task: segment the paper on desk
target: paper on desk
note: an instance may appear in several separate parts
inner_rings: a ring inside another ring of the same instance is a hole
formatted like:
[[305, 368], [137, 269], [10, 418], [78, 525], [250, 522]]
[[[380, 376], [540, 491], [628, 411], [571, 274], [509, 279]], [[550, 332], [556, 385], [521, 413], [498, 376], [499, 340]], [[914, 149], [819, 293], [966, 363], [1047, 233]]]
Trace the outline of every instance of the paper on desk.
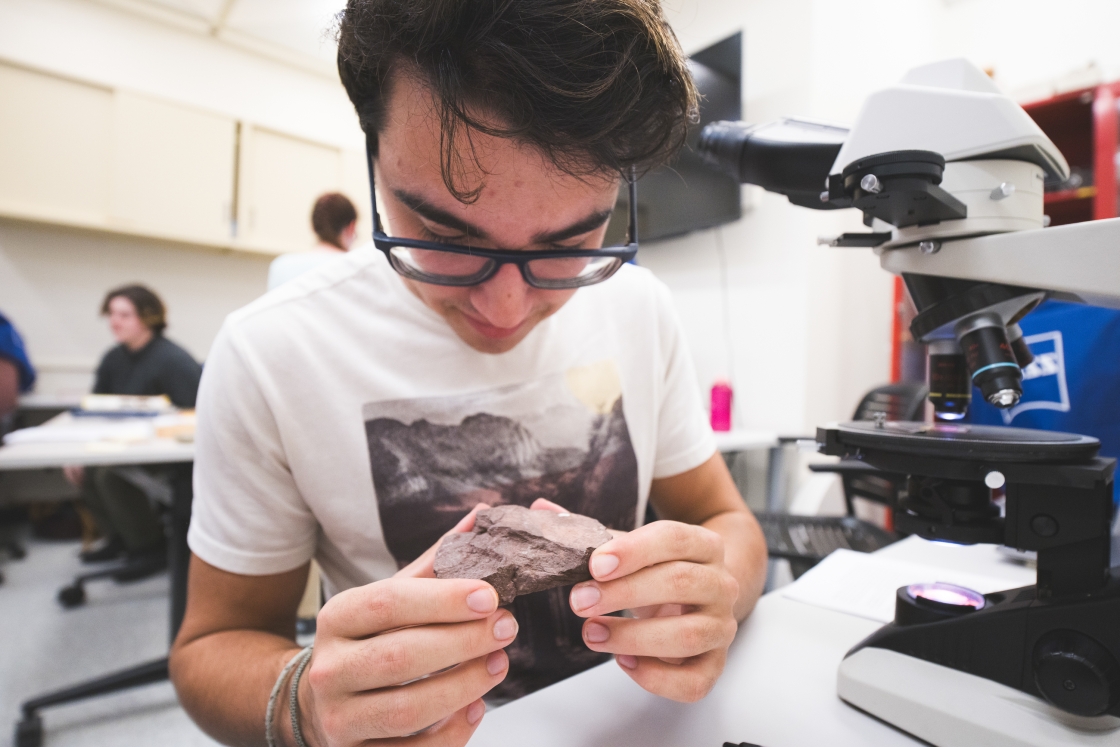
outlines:
[[149, 440], [156, 434], [152, 423], [132, 421], [112, 422], [97, 421], [96, 422], [43, 426], [21, 429], [8, 434], [4, 438], [4, 445], [23, 444], [40, 444], [106, 441], [133, 442]]
[[1014, 587], [1014, 583], [1007, 579], [898, 560], [887, 557], [838, 549], [781, 592], [785, 597], [816, 606], [886, 623], [894, 619], [896, 589], [914, 583], [939, 581], [958, 585], [986, 594]]

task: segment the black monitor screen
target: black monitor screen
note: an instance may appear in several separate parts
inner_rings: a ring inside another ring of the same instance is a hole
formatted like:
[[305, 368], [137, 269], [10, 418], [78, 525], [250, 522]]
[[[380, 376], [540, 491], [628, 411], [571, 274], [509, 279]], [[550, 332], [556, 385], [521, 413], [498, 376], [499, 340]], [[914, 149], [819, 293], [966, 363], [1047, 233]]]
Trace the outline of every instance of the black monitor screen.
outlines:
[[[700, 121], [689, 127], [686, 146], [670, 164], [646, 174], [639, 182], [639, 239], [643, 242], [676, 236], [734, 221], [741, 217], [740, 186], [735, 179], [706, 165], [695, 151], [700, 132], [704, 125], [714, 121], [741, 119], [741, 31], [691, 56], [689, 66], [700, 95]], [[622, 190], [619, 207], [612, 218], [607, 238], [608, 244], [623, 242], [626, 229], [625, 190]]]

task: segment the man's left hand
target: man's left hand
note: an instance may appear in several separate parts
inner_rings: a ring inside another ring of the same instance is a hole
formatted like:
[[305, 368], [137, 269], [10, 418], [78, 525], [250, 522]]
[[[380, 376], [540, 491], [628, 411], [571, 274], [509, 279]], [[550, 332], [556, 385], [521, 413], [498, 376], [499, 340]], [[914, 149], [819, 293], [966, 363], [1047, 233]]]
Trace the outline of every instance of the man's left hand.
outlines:
[[[574, 586], [569, 601], [575, 614], [587, 618], [583, 628], [583, 640], [592, 650], [614, 654], [621, 668], [645, 690], [677, 701], [694, 702], [707, 695], [724, 668], [728, 648], [738, 629], [733, 607], [739, 594], [739, 584], [724, 563], [724, 543], [720, 534], [700, 526], [671, 521], [655, 521], [627, 534], [620, 534], [594, 551], [589, 564], [593, 580]], [[606, 617], [610, 613], [629, 609], [633, 618]]]

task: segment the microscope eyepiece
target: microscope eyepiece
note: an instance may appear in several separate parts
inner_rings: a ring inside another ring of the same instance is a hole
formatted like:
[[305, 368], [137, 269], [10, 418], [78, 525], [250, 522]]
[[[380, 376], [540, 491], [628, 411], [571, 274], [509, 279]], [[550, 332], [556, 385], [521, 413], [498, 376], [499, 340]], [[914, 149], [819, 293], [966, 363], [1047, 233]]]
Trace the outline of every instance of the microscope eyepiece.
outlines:
[[740, 121], [717, 121], [706, 125], [700, 133], [697, 149], [702, 158], [709, 164], [728, 174], [742, 183], [748, 179], [742, 172], [741, 162], [745, 145], [755, 127]]
[[821, 201], [821, 194], [824, 189], [833, 163], [848, 133], [847, 128], [799, 119], [786, 118], [759, 125], [735, 121], [717, 121], [706, 125], [700, 133], [697, 150], [706, 162], [731, 176], [741, 183], [757, 185], [769, 191], [786, 195], [794, 204], [815, 209], [834, 209], [842, 206]]

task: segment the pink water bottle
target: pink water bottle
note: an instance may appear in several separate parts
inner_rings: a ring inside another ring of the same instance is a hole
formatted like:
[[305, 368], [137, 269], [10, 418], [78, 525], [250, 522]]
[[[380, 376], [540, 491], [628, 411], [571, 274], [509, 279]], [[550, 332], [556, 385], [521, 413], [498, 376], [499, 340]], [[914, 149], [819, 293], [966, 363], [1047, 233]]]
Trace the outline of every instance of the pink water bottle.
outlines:
[[710, 417], [711, 427], [714, 431], [731, 431], [731, 415], [733, 391], [729, 383], [722, 380], [717, 380], [711, 390], [711, 413]]

